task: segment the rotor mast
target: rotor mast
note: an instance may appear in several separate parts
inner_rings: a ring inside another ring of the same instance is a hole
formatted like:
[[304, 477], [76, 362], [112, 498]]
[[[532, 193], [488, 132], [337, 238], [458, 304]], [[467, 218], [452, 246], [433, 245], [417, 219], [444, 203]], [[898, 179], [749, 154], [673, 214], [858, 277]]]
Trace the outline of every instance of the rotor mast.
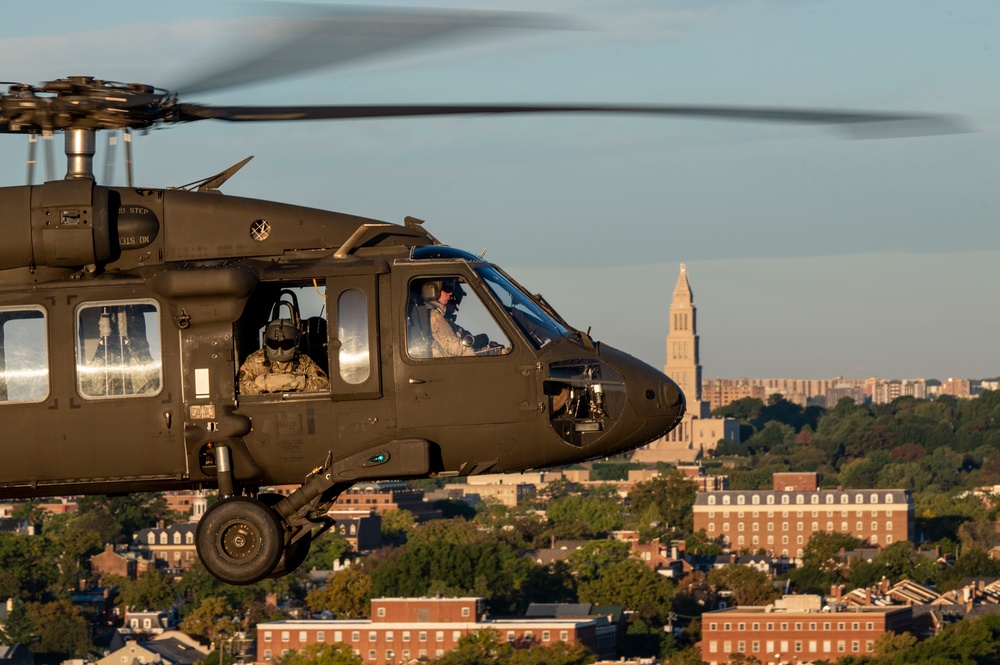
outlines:
[[65, 152], [67, 164], [66, 180], [86, 179], [96, 181], [93, 162], [96, 151], [96, 130], [90, 129], [69, 128], [64, 130], [65, 138]]

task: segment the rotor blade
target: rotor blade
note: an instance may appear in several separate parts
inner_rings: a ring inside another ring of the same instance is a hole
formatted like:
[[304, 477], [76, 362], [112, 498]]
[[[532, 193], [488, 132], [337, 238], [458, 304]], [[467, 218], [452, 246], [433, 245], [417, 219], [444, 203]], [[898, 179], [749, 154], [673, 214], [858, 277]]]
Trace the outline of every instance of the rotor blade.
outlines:
[[566, 19], [539, 13], [405, 9], [394, 7], [369, 7], [281, 4], [282, 17], [261, 22], [260, 34], [244, 34], [240, 38], [253, 43], [253, 52], [240, 54], [196, 79], [174, 88], [177, 93], [187, 95], [260, 82], [327, 66], [340, 65], [363, 58], [420, 44], [490, 30], [525, 28], [566, 28]]
[[753, 107], [729, 107], [674, 105], [530, 104], [371, 105], [291, 106], [204, 106], [192, 104], [179, 104], [179, 121], [210, 119], [233, 121], [293, 121], [487, 114], [594, 113], [693, 117], [725, 120], [832, 125], [854, 138], [882, 138], [962, 133], [970, 130], [959, 120], [948, 116], [895, 113], [874, 113], [828, 110]]

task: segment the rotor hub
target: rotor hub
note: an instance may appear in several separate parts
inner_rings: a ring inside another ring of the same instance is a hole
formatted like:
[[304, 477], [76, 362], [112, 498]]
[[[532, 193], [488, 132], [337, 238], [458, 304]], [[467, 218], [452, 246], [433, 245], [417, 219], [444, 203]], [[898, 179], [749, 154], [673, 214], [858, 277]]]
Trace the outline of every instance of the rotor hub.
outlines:
[[148, 128], [157, 122], [167, 119], [176, 102], [176, 98], [147, 84], [107, 82], [86, 76], [75, 76], [46, 82], [37, 87], [21, 83], [11, 83], [6, 94], [0, 94], [0, 126], [5, 125], [10, 133], [45, 133], [64, 130], [111, 130]]

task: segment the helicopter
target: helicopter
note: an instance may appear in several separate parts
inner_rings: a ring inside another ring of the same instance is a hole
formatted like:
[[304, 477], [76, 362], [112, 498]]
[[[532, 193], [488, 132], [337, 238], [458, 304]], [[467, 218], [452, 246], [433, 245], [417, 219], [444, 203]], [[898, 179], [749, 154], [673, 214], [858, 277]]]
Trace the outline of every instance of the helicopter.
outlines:
[[[67, 168], [65, 179], [0, 188], [0, 226], [6, 239], [0, 249], [0, 411], [7, 440], [29, 444], [10, 448], [0, 475], [0, 498], [15, 498], [217, 488], [220, 499], [203, 514], [196, 532], [197, 553], [207, 571], [226, 583], [243, 585], [287, 574], [303, 562], [314, 538], [334, 524], [326, 513], [337, 496], [360, 481], [452, 477], [524, 471], [619, 455], [657, 439], [679, 425], [686, 408], [684, 395], [664, 373], [572, 326], [544, 299], [484, 257], [441, 243], [413, 216], [398, 223], [285, 203], [223, 195], [219, 189], [245, 162], [184, 188], [100, 185], [94, 173], [97, 132], [130, 131], [196, 121], [269, 122], [479, 114], [598, 113], [726, 118], [868, 127], [929, 120], [917, 115], [776, 109], [684, 106], [492, 104], [346, 106], [212, 106], [182, 101], [179, 93], [140, 83], [116, 83], [88, 76], [72, 76], [32, 85], [14, 82], [0, 97], [0, 133], [33, 136], [63, 133]], [[310, 384], [287, 371], [274, 381], [248, 381], [247, 363], [252, 356], [271, 358], [268, 349], [292, 363], [318, 367], [323, 380]], [[227, 86], [218, 76], [186, 87], [196, 91]], [[450, 330], [458, 346], [448, 351], [435, 331]], [[261, 489], [273, 485], [296, 485], [287, 497]]]

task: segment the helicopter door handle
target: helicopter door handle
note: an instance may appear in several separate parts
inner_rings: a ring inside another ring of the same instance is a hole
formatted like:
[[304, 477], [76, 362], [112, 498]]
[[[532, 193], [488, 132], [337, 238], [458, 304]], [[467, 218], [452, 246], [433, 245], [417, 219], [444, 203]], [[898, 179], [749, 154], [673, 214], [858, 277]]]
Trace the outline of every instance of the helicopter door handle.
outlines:
[[415, 385], [427, 383], [424, 379], [411, 378], [407, 380], [410, 385]]

